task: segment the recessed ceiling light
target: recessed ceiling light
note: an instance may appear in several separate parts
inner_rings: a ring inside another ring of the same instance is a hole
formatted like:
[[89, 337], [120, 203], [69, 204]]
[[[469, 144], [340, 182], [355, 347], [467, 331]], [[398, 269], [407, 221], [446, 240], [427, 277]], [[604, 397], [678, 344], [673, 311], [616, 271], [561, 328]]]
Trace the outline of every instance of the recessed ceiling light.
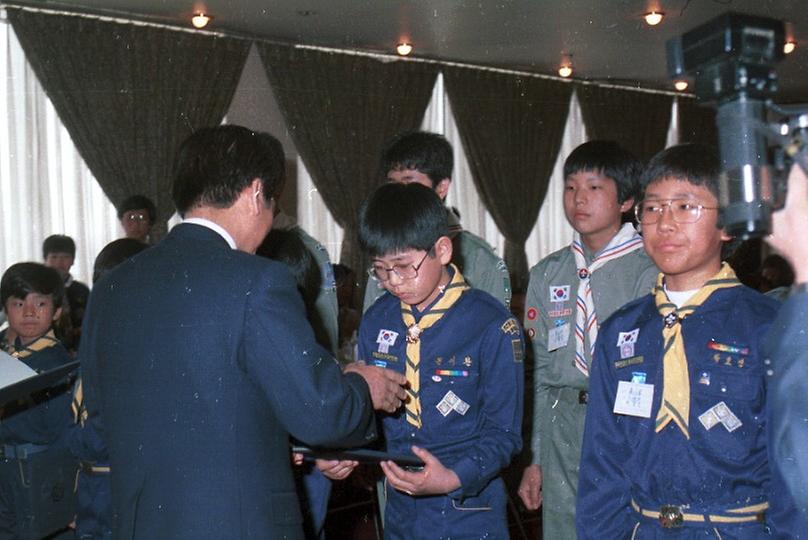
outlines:
[[676, 90], [681, 92], [686, 90], [689, 86], [689, 85], [688, 81], [684, 80], [678, 80], [674, 82], [674, 87]]
[[794, 51], [797, 45], [796, 41], [793, 39], [788, 39], [784, 45], [784, 52], [785, 54], [789, 54]]
[[413, 47], [410, 43], [406, 42], [402, 42], [397, 45], [396, 50], [399, 55], [404, 56], [408, 55], [413, 51]]
[[199, 12], [192, 17], [191, 21], [194, 27], [201, 29], [205, 27], [210, 21], [211, 17], [206, 14], [202, 12]]
[[645, 20], [648, 25], [653, 26], [657, 25], [663, 20], [664, 16], [664, 12], [658, 11], [652, 11], [645, 14], [644, 17]]

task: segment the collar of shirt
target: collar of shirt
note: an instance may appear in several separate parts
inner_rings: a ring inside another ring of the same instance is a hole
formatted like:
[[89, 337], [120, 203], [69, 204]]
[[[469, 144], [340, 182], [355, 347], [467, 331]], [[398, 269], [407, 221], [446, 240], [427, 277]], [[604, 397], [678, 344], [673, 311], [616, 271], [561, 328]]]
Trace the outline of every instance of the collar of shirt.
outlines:
[[228, 244], [233, 250], [237, 249], [236, 243], [232, 236], [222, 227], [218, 224], [210, 220], [203, 218], [194, 217], [183, 220], [183, 223], [195, 224], [209, 228], [219, 234]]

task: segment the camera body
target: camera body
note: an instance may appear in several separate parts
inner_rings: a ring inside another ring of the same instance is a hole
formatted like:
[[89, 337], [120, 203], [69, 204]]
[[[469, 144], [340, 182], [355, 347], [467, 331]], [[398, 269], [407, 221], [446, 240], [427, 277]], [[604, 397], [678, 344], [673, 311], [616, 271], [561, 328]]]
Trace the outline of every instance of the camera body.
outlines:
[[800, 160], [804, 168], [808, 161], [804, 143], [808, 125], [808, 112], [787, 117], [782, 124], [767, 124], [767, 115], [778, 110], [771, 102], [779, 86], [774, 65], [784, 57], [785, 27], [783, 22], [774, 19], [728, 12], [667, 42], [668, 73], [671, 78], [689, 77], [695, 80], [695, 95], [705, 104], [715, 104], [722, 171], [720, 181], [721, 222], [729, 235], [746, 239], [769, 234], [771, 229], [771, 213], [782, 206], [785, 196], [785, 173], [792, 159]]

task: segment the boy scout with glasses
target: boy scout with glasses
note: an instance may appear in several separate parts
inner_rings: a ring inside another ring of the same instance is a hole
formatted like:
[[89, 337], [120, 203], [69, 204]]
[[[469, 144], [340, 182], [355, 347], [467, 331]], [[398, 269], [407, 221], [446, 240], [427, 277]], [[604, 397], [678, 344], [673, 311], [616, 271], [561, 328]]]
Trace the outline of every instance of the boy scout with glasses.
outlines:
[[760, 538], [766, 536], [794, 538], [798, 530], [772, 530], [772, 522], [783, 522], [767, 511], [773, 498], [780, 496], [770, 492], [771, 477], [766, 448], [766, 397], [765, 362], [759, 351], [779, 303], [741, 285], [732, 269], [721, 261], [722, 244], [730, 239], [721, 227], [718, 205], [718, 160], [708, 149], [695, 145], [679, 145], [659, 153], [651, 161], [643, 177], [644, 198], [635, 208], [647, 253], [661, 270], [653, 292], [622, 307], [601, 327], [594, 353], [578, 489], [577, 530], [578, 538]]

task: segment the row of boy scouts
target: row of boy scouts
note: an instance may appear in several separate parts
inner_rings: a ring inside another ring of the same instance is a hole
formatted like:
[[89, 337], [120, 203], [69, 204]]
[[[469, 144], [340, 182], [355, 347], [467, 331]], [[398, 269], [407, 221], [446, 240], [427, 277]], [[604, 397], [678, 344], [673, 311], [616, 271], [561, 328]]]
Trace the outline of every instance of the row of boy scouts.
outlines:
[[[403, 133], [387, 145], [380, 167], [388, 181], [374, 192], [359, 212], [359, 243], [372, 260], [357, 339], [357, 362], [339, 366], [330, 354], [338, 350], [338, 310], [332, 270], [324, 249], [275, 207], [283, 182], [283, 153], [276, 139], [232, 125], [198, 131], [180, 149], [172, 194], [183, 221], [161, 243], [146, 249], [155, 206], [142, 196], [127, 201], [118, 212], [129, 238], [110, 243], [96, 259], [93, 294], [69, 275], [76, 247], [68, 237], [50, 237], [44, 244], [45, 265], [22, 263], [11, 266], [2, 277], [2, 305], [9, 326], [0, 336], [2, 349], [40, 373], [68, 362], [80, 339], [81, 376], [70, 393], [57, 386], [1, 407], [0, 537], [36, 538], [52, 533], [72, 519], [77, 538], [298, 538], [322, 536], [331, 483], [347, 478], [360, 463], [353, 459], [320, 459], [290, 468], [288, 437], [314, 447], [349, 448], [381, 439], [385, 538], [507, 538], [506, 492], [500, 473], [522, 449], [524, 338], [532, 350], [534, 391], [530, 465], [524, 469], [518, 493], [528, 510], [542, 509], [543, 538], [798, 538], [807, 531], [803, 488], [789, 469], [801, 466], [798, 444], [787, 442], [802, 402], [771, 391], [799, 358], [781, 345], [784, 334], [805, 345], [806, 280], [796, 264], [798, 286], [778, 319], [779, 302], [743, 286], [721, 255], [726, 241], [718, 206], [719, 163], [713, 151], [688, 143], [658, 153], [646, 166], [612, 141], [591, 141], [576, 148], [565, 160], [563, 206], [574, 233], [571, 244], [541, 260], [531, 271], [522, 322], [510, 315], [511, 289], [506, 265], [483, 240], [462, 228], [457, 215], [444, 204], [452, 176], [452, 148], [442, 136], [423, 132]], [[73, 489], [65, 447], [80, 461], [75, 509], [57, 486]], [[781, 231], [771, 242], [794, 262], [800, 254]], [[801, 171], [795, 169], [790, 204], [806, 191]], [[422, 467], [406, 467], [398, 456], [421, 459]], [[57, 323], [68, 306], [71, 324]], [[783, 418], [771, 418], [771, 410], [785, 407]]]

